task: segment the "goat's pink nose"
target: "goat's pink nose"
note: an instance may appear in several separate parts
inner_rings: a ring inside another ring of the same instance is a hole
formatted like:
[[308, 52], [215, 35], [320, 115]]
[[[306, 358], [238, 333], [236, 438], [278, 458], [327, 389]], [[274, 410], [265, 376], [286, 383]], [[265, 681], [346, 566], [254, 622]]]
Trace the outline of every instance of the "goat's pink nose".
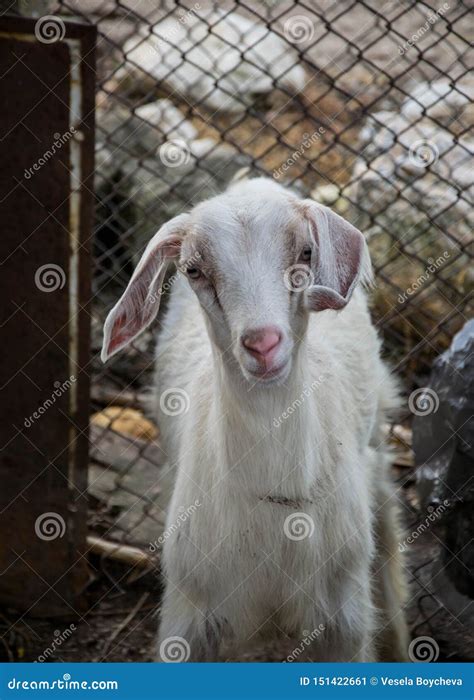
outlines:
[[271, 354], [272, 351], [278, 346], [281, 341], [282, 335], [280, 331], [274, 327], [263, 327], [248, 332], [243, 336], [242, 341], [245, 348], [254, 356], [263, 358]]

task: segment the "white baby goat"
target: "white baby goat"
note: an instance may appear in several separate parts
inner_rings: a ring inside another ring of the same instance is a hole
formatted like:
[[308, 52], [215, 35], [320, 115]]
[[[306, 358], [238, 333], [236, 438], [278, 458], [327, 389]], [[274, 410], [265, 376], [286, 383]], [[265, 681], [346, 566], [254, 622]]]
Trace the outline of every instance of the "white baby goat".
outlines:
[[[396, 514], [387, 473], [390, 460], [382, 429], [389, 411], [397, 406], [397, 388], [381, 360], [379, 340], [371, 323], [361, 283], [370, 279], [370, 261], [363, 235], [338, 215], [311, 200], [303, 200], [267, 178], [242, 182], [165, 224], [151, 240], [125, 292], [105, 321], [103, 360], [122, 349], [155, 319], [168, 262], [179, 264], [157, 348], [157, 415], [165, 451], [177, 469], [176, 482], [168, 513], [168, 525], [184, 520], [165, 541], [162, 561], [166, 583], [159, 636], [161, 656], [168, 640], [184, 643], [189, 660], [215, 660], [225, 645], [247, 646], [256, 639], [282, 633], [296, 640], [319, 628], [325, 631], [312, 636], [312, 659], [342, 661], [401, 660], [407, 656], [407, 637], [403, 614], [404, 579], [398, 548]], [[184, 400], [182, 412], [166, 409], [164, 397]], [[187, 520], [178, 516], [198, 500], [200, 504]]]

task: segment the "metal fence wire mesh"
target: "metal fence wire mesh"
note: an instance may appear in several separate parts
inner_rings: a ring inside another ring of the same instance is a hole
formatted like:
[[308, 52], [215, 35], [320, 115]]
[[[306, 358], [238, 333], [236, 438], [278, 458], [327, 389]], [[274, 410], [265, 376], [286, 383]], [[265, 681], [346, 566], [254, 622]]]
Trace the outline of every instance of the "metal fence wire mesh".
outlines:
[[[469, 3], [459, 0], [439, 5], [427, 2], [323, 1], [174, 2], [62, 0], [52, 7], [52, 13], [98, 25], [97, 141], [95, 187], [97, 201], [94, 240], [93, 351], [99, 351], [104, 315], [123, 290], [147, 241], [163, 222], [224, 188], [237, 175], [266, 175], [334, 208], [364, 232], [369, 243], [377, 281], [373, 302], [373, 316], [383, 336], [385, 352], [410, 389], [425, 382], [433, 358], [442, 351], [472, 312], [472, 171], [469, 166], [474, 144], [471, 134], [473, 82], [469, 74]], [[90, 526], [99, 533], [147, 547], [164, 526], [166, 456], [161, 453], [154, 425], [134, 410], [144, 411], [153, 362], [153, 331], [104, 368], [94, 359], [92, 441], [90, 488], [92, 500]], [[412, 624], [426, 627], [434, 614], [443, 614], [422, 574], [434, 551], [430, 548], [428, 560], [414, 561], [413, 570], [419, 596]], [[413, 483], [412, 471], [397, 471], [406, 491]], [[416, 503], [404, 502], [411, 521], [417, 517]], [[424, 597], [432, 602], [429, 610], [424, 609]]]
[[472, 85], [468, 78], [467, 4], [436, 7], [424, 3], [259, 3], [197, 4], [133, 2], [83, 3], [60, 2], [58, 10], [96, 23], [100, 32], [97, 125], [96, 301], [106, 304], [127, 281], [145, 242], [163, 221], [223, 188], [243, 166], [252, 174], [267, 174], [334, 207], [366, 232], [379, 285], [374, 313], [402, 370], [416, 370], [448, 343], [467, 310], [472, 283], [466, 262], [472, 254], [469, 213], [472, 190], [469, 161], [473, 146], [468, 136]]

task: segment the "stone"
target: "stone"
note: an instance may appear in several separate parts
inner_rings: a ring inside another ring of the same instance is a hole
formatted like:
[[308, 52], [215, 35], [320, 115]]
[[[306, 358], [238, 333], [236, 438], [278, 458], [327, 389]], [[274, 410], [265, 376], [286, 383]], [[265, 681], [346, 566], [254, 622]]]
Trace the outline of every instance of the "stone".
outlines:
[[92, 415], [91, 422], [98, 426], [108, 428], [116, 432], [122, 433], [129, 436], [149, 441], [155, 440], [158, 435], [158, 429], [153, 423], [144, 416], [142, 412], [128, 407], [120, 406], [108, 406], [108, 407]]
[[295, 92], [302, 90], [305, 83], [305, 73], [295, 50], [263, 24], [257, 23], [237, 13], [230, 15], [225, 11], [218, 10], [201, 18], [191, 9], [179, 17], [171, 16], [154, 25], [150, 33], [150, 26], [144, 26], [124, 45], [125, 65], [117, 74], [118, 81], [131, 77], [138, 80], [145, 75], [153, 78], [157, 83], [166, 82], [175, 93], [213, 111], [237, 113], [245, 111], [263, 94], [267, 94], [274, 89], [276, 84]]
[[96, 499], [106, 506], [109, 518], [114, 521], [107, 531], [107, 537], [119, 541], [135, 544], [146, 548], [162, 534], [173, 481], [173, 473], [166, 461], [166, 457], [156, 442], [147, 442], [138, 438], [133, 439], [123, 434], [118, 434], [92, 423], [91, 428], [91, 445], [88, 492]]
[[167, 142], [160, 147], [158, 157], [146, 158], [137, 163], [126, 164], [123, 169], [124, 177], [122, 183], [125, 197], [132, 201], [137, 213], [137, 222], [133, 231], [134, 255], [134, 263], [136, 264], [146, 243], [162, 224], [204, 200], [224, 190], [237, 172], [243, 167], [251, 165], [249, 158], [240, 154], [231, 146], [215, 142], [210, 139], [200, 139], [187, 144], [183, 142]]
[[[471, 279], [466, 273], [471, 261], [469, 250], [474, 244], [473, 230], [474, 220], [474, 183], [471, 164], [474, 151], [474, 140], [455, 134], [460, 122], [455, 115], [466, 116], [463, 99], [454, 96], [436, 83], [422, 83], [397, 111], [388, 109], [370, 115], [360, 133], [358, 150], [360, 154], [355, 161], [349, 183], [341, 193], [351, 205], [345, 215], [366, 234], [375, 271], [384, 270], [378, 277], [374, 300], [379, 317], [393, 316], [390, 326], [392, 348], [398, 356], [421, 343], [417, 355], [418, 363], [431, 363], [434, 353], [447, 346], [451, 335], [439, 332], [434, 343], [422, 343], [427, 336], [432, 338], [433, 318], [448, 318], [454, 306], [469, 317], [471, 301], [466, 296]], [[431, 117], [430, 104], [436, 114], [435, 101], [442, 92], [446, 98], [445, 110], [451, 109], [449, 127]], [[426, 116], [422, 116], [415, 108], [415, 96], [425, 95]], [[459, 329], [461, 321], [454, 319], [450, 328], [451, 334]]]
[[451, 127], [454, 120], [462, 119], [468, 109], [471, 117], [473, 113], [471, 107], [474, 97], [474, 86], [472, 81], [458, 80], [453, 84], [448, 80], [444, 79], [427, 83], [422, 81], [415, 85], [410, 92], [410, 98], [406, 99], [402, 106], [401, 112], [411, 123], [425, 115], [437, 120], [447, 127]]
[[414, 124], [404, 117], [402, 108], [401, 116], [391, 112], [379, 112], [372, 115], [360, 134], [360, 142], [364, 155], [355, 165], [353, 175], [354, 184], [348, 194], [362, 204], [368, 203], [367, 219], [376, 214], [382, 218], [381, 225], [398, 222], [403, 226], [413, 220], [423, 220], [425, 214], [436, 217], [438, 226], [447, 228], [456, 239], [460, 239], [472, 230], [472, 200], [474, 196], [474, 184], [470, 165], [474, 151], [474, 141], [459, 137], [436, 125], [428, 118], [422, 118]]
[[187, 141], [191, 141], [197, 138], [198, 134], [197, 130], [190, 121], [186, 119], [182, 112], [168, 99], [160, 99], [141, 106], [135, 109], [135, 115], [142, 119], [146, 124], [159, 129], [162, 134], [164, 139], [168, 140], [173, 139], [183, 139]]
[[[411, 97], [406, 98], [397, 112], [388, 110], [377, 112], [369, 116], [359, 135], [359, 146], [363, 154], [355, 163], [350, 186], [347, 193], [366, 214], [367, 223], [377, 215], [379, 224], [396, 231], [397, 221], [402, 229], [426, 218], [426, 214], [435, 219], [439, 228], [446, 228], [455, 240], [462, 240], [472, 229], [472, 203], [474, 192], [471, 163], [474, 152], [474, 140], [457, 135], [454, 126], [463, 115], [469, 100], [462, 92], [452, 89], [447, 81], [438, 81], [431, 83], [422, 82], [414, 88]], [[449, 113], [448, 125], [437, 122], [441, 109]], [[469, 94], [469, 85], [462, 87]]]
[[[95, 256], [100, 262], [100, 276], [98, 283], [103, 286], [110, 280], [124, 287], [131, 275], [147, 242], [163, 223], [205, 199], [225, 189], [236, 173], [244, 167], [248, 167], [250, 175], [257, 173], [249, 156], [240, 154], [233, 146], [207, 138], [194, 138], [196, 131], [190, 122], [178, 122], [183, 113], [171, 109], [169, 100], [161, 100], [138, 108], [135, 114], [114, 102], [105, 110], [99, 112], [97, 118], [97, 143], [95, 189], [98, 201], [95, 237]], [[154, 124], [162, 111], [166, 116], [166, 129], [160, 130]]]

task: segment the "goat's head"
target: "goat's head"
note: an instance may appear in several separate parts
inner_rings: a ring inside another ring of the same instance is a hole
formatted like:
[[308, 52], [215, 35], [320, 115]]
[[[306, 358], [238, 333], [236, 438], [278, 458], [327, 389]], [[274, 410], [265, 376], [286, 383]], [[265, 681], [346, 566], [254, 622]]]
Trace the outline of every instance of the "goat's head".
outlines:
[[340, 310], [347, 304], [361, 274], [369, 274], [370, 266], [367, 250], [362, 234], [338, 215], [311, 200], [301, 200], [270, 179], [257, 179], [234, 185], [225, 193], [195, 207], [190, 214], [180, 215], [163, 226], [150, 242], [123, 296], [109, 314], [105, 325], [102, 357], [104, 361], [125, 346], [151, 323], [158, 311], [161, 288], [168, 263], [174, 261], [188, 280], [204, 311], [210, 336], [226, 361], [240, 369], [246, 380], [268, 384], [283, 382], [288, 376], [296, 349], [304, 336], [309, 311]]

